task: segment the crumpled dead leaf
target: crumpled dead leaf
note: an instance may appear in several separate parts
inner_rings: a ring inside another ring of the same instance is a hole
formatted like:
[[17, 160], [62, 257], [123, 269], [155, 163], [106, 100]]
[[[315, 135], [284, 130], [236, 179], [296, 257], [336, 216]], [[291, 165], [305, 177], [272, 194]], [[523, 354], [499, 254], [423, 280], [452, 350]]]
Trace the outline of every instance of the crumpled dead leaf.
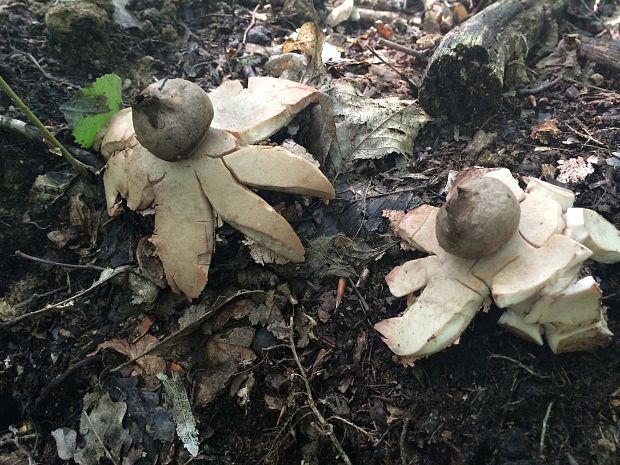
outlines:
[[392, 405], [388, 404], [386, 408], [389, 414], [387, 420], [387, 424], [390, 425], [402, 419], [408, 413], [403, 409], [397, 406]]
[[384, 241], [373, 243], [361, 240], [353, 240], [341, 234], [328, 237], [319, 237], [310, 241], [305, 268], [300, 271], [300, 275], [311, 279], [331, 277], [358, 278], [357, 271], [372, 261], [379, 260], [392, 245]]
[[249, 319], [252, 325], [260, 325], [265, 326], [277, 321], [283, 320], [281, 308], [287, 304], [291, 297], [291, 292], [289, 286], [285, 283], [270, 291], [265, 294], [264, 301], [254, 308], [249, 315]]
[[411, 155], [415, 139], [420, 129], [431, 119], [417, 103], [393, 98], [372, 99], [360, 95], [350, 83], [334, 81], [330, 94], [334, 101], [334, 115], [336, 122], [336, 135], [330, 150], [331, 159], [338, 171], [342, 170], [343, 166], [355, 160], [372, 159], [380, 159], [392, 153], [403, 155]]
[[546, 144], [557, 138], [561, 133], [560, 129], [559, 129], [557, 124], [557, 120], [552, 118], [548, 118], [541, 121], [534, 125], [531, 132], [531, 137], [532, 139]]
[[[366, 237], [370, 233], [381, 233], [380, 227], [385, 224], [384, 210], [410, 210], [418, 206], [423, 202], [417, 191], [405, 187], [396, 189], [388, 177], [384, 174], [382, 177], [386, 178], [386, 182], [362, 182], [349, 185], [345, 183], [337, 183], [336, 187], [339, 198], [350, 202], [338, 216], [338, 229], [327, 233], [337, 232], [356, 237]], [[395, 174], [395, 181], [401, 185], [407, 177], [418, 180], [425, 180], [429, 178], [421, 174], [404, 174]]]
[[198, 374], [195, 378], [194, 389], [194, 405], [204, 407], [216, 398], [221, 393], [232, 378], [238, 373], [240, 365], [244, 366], [253, 362], [257, 358], [250, 348], [255, 331], [253, 327], [242, 327], [230, 328], [212, 336], [206, 343], [206, 360], [209, 366], [207, 370]]
[[[154, 348], [159, 344], [159, 340], [154, 336], [147, 334], [133, 344], [127, 341], [116, 339], [99, 344], [95, 353], [105, 349], [112, 349], [127, 356], [128, 358], [133, 359]], [[152, 355], [145, 355], [136, 360], [136, 362], [146, 376], [164, 372], [166, 367], [166, 363], [164, 359], [160, 357]]]
[[252, 258], [256, 263], [261, 265], [270, 264], [278, 264], [282, 265], [290, 262], [288, 259], [278, 254], [272, 250], [261, 245], [251, 239], [247, 239], [241, 242], [248, 247]]
[[578, 61], [578, 55], [579, 41], [576, 35], [565, 35], [559, 42], [555, 50], [536, 64], [537, 69], [542, 71], [539, 81], [543, 78], [553, 75], [555, 77], [561, 76], [577, 78], [581, 71]]
[[293, 323], [294, 331], [297, 336], [295, 344], [297, 348], [304, 348], [308, 346], [311, 338], [315, 339], [314, 329], [316, 326], [316, 321], [302, 311], [297, 311], [295, 314]]
[[318, 87], [321, 87], [328, 79], [327, 71], [324, 64], [323, 55], [323, 51], [325, 36], [323, 32], [317, 24], [312, 22], [309, 22], [302, 25], [295, 38], [290, 38], [285, 41], [282, 47], [283, 53], [298, 52], [307, 57], [308, 61], [305, 71], [298, 82]]
[[[534, 79], [523, 79], [519, 82], [514, 80], [510, 83], [514, 88], [526, 82], [530, 84], [526, 87], [520, 89], [520, 93], [526, 94], [536, 88], [543, 87], [549, 89], [553, 88], [565, 78], [569, 78], [578, 79], [581, 74], [581, 68], [578, 62], [578, 54], [580, 46], [579, 36], [567, 34], [559, 42], [554, 50], [536, 63], [536, 69], [539, 73], [534, 82], [527, 82]], [[556, 33], [553, 32], [554, 27], [549, 27], [547, 33], [547, 38], [542, 40], [550, 45], [543, 45], [542, 50], [554, 44], [557, 39]], [[516, 74], [520, 74], [530, 77], [532, 73], [522, 63], [515, 67]]]
[[240, 302], [238, 307], [233, 303], [234, 310], [226, 310], [226, 306], [242, 295], [260, 293], [260, 291], [239, 291], [231, 294], [219, 296], [211, 306], [207, 307], [200, 305], [190, 307], [186, 313], [179, 319], [180, 329], [174, 332], [162, 340], [145, 347], [143, 352], [139, 353], [124, 364], [117, 368], [128, 365], [136, 361], [136, 357], [140, 357], [138, 361], [147, 356], [154, 356], [160, 354], [167, 354], [183, 340], [187, 336], [202, 326], [211, 316], [215, 315], [212, 322], [211, 321], [204, 325], [203, 329], [205, 334], [209, 334], [217, 328], [218, 329], [230, 318], [241, 318], [249, 313], [250, 308], [244, 308]]
[[[80, 433], [85, 437], [85, 447], [78, 449], [73, 458], [80, 465], [97, 465], [103, 457], [107, 457], [115, 463], [120, 463], [122, 453], [130, 446], [132, 441], [128, 429], [124, 429], [122, 423], [127, 410], [127, 404], [121, 401], [117, 402], [112, 401], [108, 392], [92, 404], [88, 405], [93, 396], [88, 394], [84, 398], [84, 407], [80, 421]], [[90, 407], [94, 407], [88, 413]]]
[[239, 320], [250, 315], [256, 306], [253, 300], [249, 299], [238, 299], [233, 301], [232, 301], [221, 307], [214, 316], [207, 321], [202, 327], [202, 333], [210, 336], [225, 326], [231, 320]]
[[69, 215], [69, 222], [72, 227], [81, 228], [89, 237], [93, 234], [92, 225], [92, 216], [91, 211], [87, 204], [82, 199], [82, 193], [78, 193], [70, 198], [68, 203]]
[[286, 306], [292, 297], [288, 284], [281, 284], [276, 290], [269, 291], [266, 295], [265, 300], [253, 309], [249, 316], [249, 319], [252, 325], [262, 325], [277, 339], [283, 341], [288, 340], [289, 334], [289, 329], [288, 325], [284, 319], [281, 309]]
[[231, 363], [244, 365], [251, 362], [256, 359], [256, 355], [251, 351], [250, 347], [255, 331], [252, 327], [247, 326], [243, 327], [233, 327], [213, 336], [207, 341], [206, 352], [207, 363], [212, 367], [217, 367], [222, 365]]
[[273, 410], [280, 411], [286, 406], [286, 402], [284, 398], [274, 396], [269, 394], [265, 394], [264, 399], [266, 406], [269, 410]]
[[31, 461], [29, 461], [29, 458], [25, 452], [18, 448], [16, 451], [5, 453], [0, 453], [0, 465], [30, 465]]

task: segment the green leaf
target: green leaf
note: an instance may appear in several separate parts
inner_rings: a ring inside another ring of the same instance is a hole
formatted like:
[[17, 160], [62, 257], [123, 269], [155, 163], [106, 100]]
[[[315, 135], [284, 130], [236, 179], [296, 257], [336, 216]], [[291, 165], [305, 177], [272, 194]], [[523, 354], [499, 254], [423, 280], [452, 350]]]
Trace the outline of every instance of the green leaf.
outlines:
[[119, 111], [122, 101], [122, 85], [121, 78], [115, 74], [105, 74], [89, 86], [82, 88], [71, 100], [60, 107], [71, 129], [76, 141], [84, 148], [92, 147], [98, 133], [112, 116]]

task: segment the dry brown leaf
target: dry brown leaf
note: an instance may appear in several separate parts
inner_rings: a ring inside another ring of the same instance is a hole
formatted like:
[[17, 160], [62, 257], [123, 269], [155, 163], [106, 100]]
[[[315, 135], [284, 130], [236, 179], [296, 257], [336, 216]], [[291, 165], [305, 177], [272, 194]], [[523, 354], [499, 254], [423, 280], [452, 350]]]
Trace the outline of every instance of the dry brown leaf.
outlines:
[[[115, 340], [109, 341], [99, 344], [96, 353], [105, 349], [112, 349], [127, 356], [128, 358], [133, 359], [143, 354], [159, 345], [159, 341], [156, 337], [147, 334], [143, 337], [133, 344], [125, 340]], [[151, 355], [145, 355], [136, 360], [136, 362], [146, 375], [153, 375], [164, 372], [166, 367], [166, 363], [163, 358]]]
[[250, 316], [255, 310], [257, 306], [255, 302], [249, 299], [237, 299], [229, 303], [220, 309], [215, 316], [206, 323], [203, 328], [203, 332], [206, 334], [212, 334], [224, 327], [230, 320], [240, 320], [245, 317]]
[[57, 248], [61, 249], [65, 247], [72, 242], [77, 238], [77, 232], [72, 228], [62, 228], [64, 229], [50, 231], [47, 235], [47, 237]]
[[238, 367], [233, 364], [224, 364], [219, 367], [195, 374], [194, 383], [194, 406], [204, 407], [217, 398], [230, 380], [238, 372]]
[[374, 24], [375, 28], [377, 29], [377, 33], [382, 37], [386, 39], [390, 39], [390, 38], [394, 33], [394, 31], [391, 25], [387, 24], [380, 20], [376, 20]]
[[330, 94], [334, 100], [334, 116], [336, 120], [336, 139], [330, 148], [330, 156], [337, 170], [355, 160], [383, 158], [393, 153], [404, 155], [410, 155], [419, 130], [431, 119], [418, 104], [412, 101], [405, 101], [394, 98], [373, 99], [360, 95], [349, 83], [334, 81]]
[[266, 405], [268, 409], [280, 411], [281, 409], [285, 407], [286, 404], [284, 399], [267, 394], [265, 394], [264, 399]]
[[217, 367], [228, 364], [246, 364], [255, 360], [256, 356], [249, 347], [250, 347], [255, 331], [253, 327], [239, 327], [226, 330], [220, 334], [213, 335], [207, 342], [206, 351], [207, 363], [212, 367]]
[[154, 323], [158, 320], [156, 316], [151, 314], [146, 316], [136, 327], [134, 331], [137, 338], [133, 342], [135, 343], [137, 339], [141, 338], [146, 335], [146, 334]]
[[297, 35], [296, 39], [287, 39], [283, 45], [283, 53], [297, 52], [301, 53], [309, 58], [309, 62], [305, 72], [301, 79], [301, 82], [319, 86], [325, 82], [327, 78], [327, 72], [323, 60], [323, 49], [325, 38], [323, 32], [317, 24], [309, 22], [302, 25]]
[[386, 405], [387, 412], [388, 410], [389, 415], [387, 419], [387, 424], [389, 425], [395, 422], [400, 420], [406, 413], [407, 412], [403, 409], [399, 407], [388, 404], [389, 405]]
[[456, 3], [451, 5], [450, 8], [455, 19], [457, 24], [462, 22], [466, 20], [469, 14], [466, 8], [462, 3], [458, 2]]
[[104, 396], [95, 401], [94, 408], [87, 407], [93, 399], [88, 394], [84, 401], [85, 406], [80, 419], [80, 433], [84, 436], [85, 445], [75, 453], [74, 460], [80, 465], [97, 465], [103, 457], [111, 457], [115, 463], [119, 463], [121, 454], [132, 442], [128, 429], [124, 429], [122, 423], [127, 410], [127, 403], [120, 401], [114, 403], [107, 392]]
[[548, 143], [557, 138], [561, 133], [561, 132], [557, 125], [557, 120], [549, 118], [551, 119], [546, 119], [536, 124], [532, 129], [531, 134], [531, 138], [542, 143]]
[[216, 398], [221, 393], [232, 378], [238, 373], [240, 365], [244, 366], [253, 362], [256, 356], [250, 347], [255, 331], [253, 327], [239, 327], [226, 330], [209, 338], [206, 345], [205, 356], [209, 368], [205, 371], [196, 376], [194, 388], [194, 405], [199, 406], [205, 406]]

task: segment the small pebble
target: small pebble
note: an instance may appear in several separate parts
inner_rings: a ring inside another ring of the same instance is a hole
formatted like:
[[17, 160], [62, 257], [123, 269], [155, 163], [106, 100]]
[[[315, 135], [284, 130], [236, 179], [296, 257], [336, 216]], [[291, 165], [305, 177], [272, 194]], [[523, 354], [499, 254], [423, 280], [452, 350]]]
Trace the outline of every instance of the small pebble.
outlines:
[[247, 42], [250, 43], [262, 45], [266, 45], [271, 43], [270, 33], [268, 29], [261, 25], [257, 25], [250, 29], [247, 35]]
[[251, 346], [252, 350], [257, 356], [261, 356], [264, 349], [268, 348], [276, 344], [277, 342], [276, 338], [265, 328], [259, 328], [256, 332], [252, 341]]
[[601, 74], [597, 73], [595, 73], [589, 78], [592, 83], [597, 86], [601, 86], [605, 81], [605, 79]]

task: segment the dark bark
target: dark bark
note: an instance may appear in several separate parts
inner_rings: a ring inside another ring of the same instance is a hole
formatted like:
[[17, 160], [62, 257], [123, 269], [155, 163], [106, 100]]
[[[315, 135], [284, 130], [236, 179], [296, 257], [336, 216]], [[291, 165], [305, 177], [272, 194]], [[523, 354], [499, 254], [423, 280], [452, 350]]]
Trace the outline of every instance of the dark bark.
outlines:
[[579, 56], [591, 61], [613, 70], [620, 71], [620, 41], [618, 40], [592, 38], [583, 36], [580, 38], [581, 44], [579, 51]]
[[446, 115], [455, 122], [468, 122], [478, 119], [482, 120], [487, 116], [495, 112], [500, 103], [509, 63], [522, 59], [537, 42], [545, 21], [545, 6], [553, 3], [548, 0], [500, 0], [455, 28], [446, 35], [429, 61], [419, 94], [420, 102], [427, 112], [434, 116]]

